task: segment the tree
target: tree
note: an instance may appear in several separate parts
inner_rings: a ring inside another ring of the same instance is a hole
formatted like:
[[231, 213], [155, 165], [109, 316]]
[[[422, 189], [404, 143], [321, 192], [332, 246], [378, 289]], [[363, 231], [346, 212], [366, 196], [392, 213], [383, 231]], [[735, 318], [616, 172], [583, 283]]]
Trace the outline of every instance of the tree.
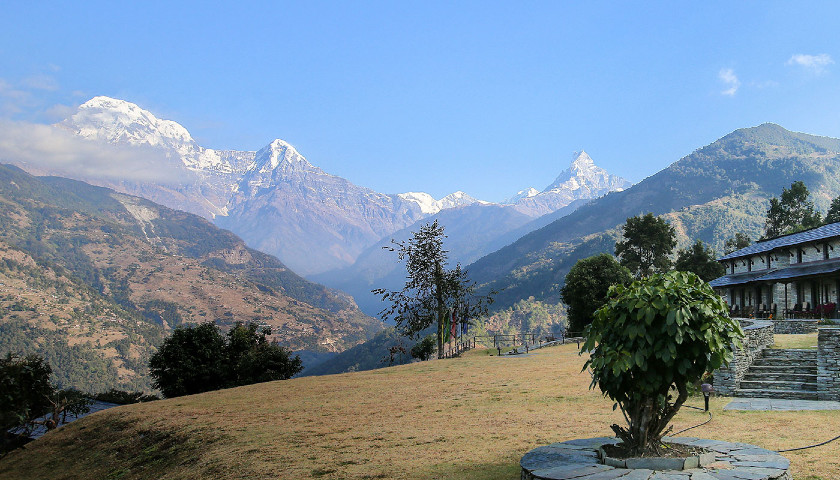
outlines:
[[224, 337], [216, 324], [208, 322], [197, 326], [180, 326], [174, 330], [171, 336], [165, 339], [159, 350], [151, 357], [149, 365], [154, 384], [167, 398], [250, 384], [290, 378], [303, 369], [299, 356], [291, 357], [291, 352], [275, 343], [268, 342], [269, 329], [258, 330], [257, 325], [237, 323]]
[[15, 443], [8, 431], [23, 426], [22, 433], [28, 434], [35, 425], [42, 425], [51, 430], [66, 422], [67, 414], [78, 415], [88, 412], [91, 401], [88, 396], [74, 389], [59, 390], [50, 382], [51, 366], [39, 355], [29, 355], [22, 358], [9, 352], [5, 358], [0, 359], [0, 427], [3, 431], [0, 435], [0, 452], [5, 451]]
[[4, 451], [9, 440], [8, 430], [24, 425], [47, 412], [50, 406], [49, 398], [53, 394], [54, 388], [49, 380], [51, 369], [49, 365], [42, 357], [35, 355], [29, 355], [23, 358], [8, 352], [5, 358], [0, 358], [0, 427], [3, 441], [0, 450]]
[[627, 426], [611, 425], [630, 455], [657, 453], [668, 424], [688, 397], [688, 386], [700, 379], [703, 374], [717, 369], [731, 360], [733, 342], [738, 342], [743, 333], [738, 322], [730, 318], [724, 301], [710, 286], [693, 273], [675, 271], [654, 275], [634, 282], [628, 286], [619, 285], [612, 287], [609, 300], [596, 314], [594, 320], [585, 333], [586, 339], [581, 348], [581, 353], [592, 352], [583, 369], [591, 367], [593, 378], [590, 388], [598, 386], [604, 395], [612, 399], [624, 414]]
[[442, 359], [445, 332], [444, 327], [446, 317], [455, 311], [458, 319], [463, 320], [483, 316], [487, 311], [487, 305], [492, 302], [492, 294], [486, 297], [475, 295], [475, 283], [468, 280], [466, 272], [462, 270], [459, 263], [453, 270], [447, 270], [447, 251], [443, 249], [444, 229], [436, 219], [433, 223], [424, 225], [407, 241], [392, 240], [393, 247], [383, 247], [389, 250], [397, 252], [399, 261], [406, 261], [407, 279], [402, 291], [392, 291], [382, 288], [371, 290], [374, 294], [380, 296], [382, 301], [391, 304], [380, 311], [380, 317], [384, 320], [394, 319], [401, 334], [413, 337], [436, 323], [438, 356]]
[[815, 208], [813, 202], [809, 200], [809, 192], [803, 181], [794, 181], [790, 189], [784, 188], [780, 199], [775, 197], [770, 200], [770, 206], [767, 212], [764, 238], [770, 238], [780, 236], [819, 226], [822, 224], [820, 214]]
[[154, 379], [153, 386], [157, 388], [167, 397], [173, 397], [198, 393], [224, 388], [224, 339], [216, 325], [210, 322], [195, 326], [178, 326], [152, 356], [149, 362], [150, 376]]
[[749, 247], [752, 243], [751, 238], [747, 235], [738, 231], [735, 236], [726, 240], [724, 246], [724, 254], [727, 255], [743, 248]]
[[684, 250], [680, 248], [674, 265], [674, 269], [679, 271], [692, 272], [699, 276], [702, 280], [708, 282], [725, 274], [725, 267], [720, 263], [716, 261], [716, 253], [710, 248], [705, 246], [702, 241], [698, 239], [692, 246]]
[[568, 307], [569, 332], [580, 332], [591, 323], [595, 312], [606, 302], [609, 289], [614, 284], [628, 284], [633, 280], [632, 275], [628, 269], [618, 263], [612, 255], [606, 254], [601, 254], [579, 260], [574, 264], [566, 276], [564, 284], [560, 291], [562, 300]]
[[615, 248], [616, 255], [620, 257], [620, 264], [628, 268], [638, 279], [654, 273], [667, 271], [671, 264], [669, 256], [676, 245], [676, 234], [674, 228], [663, 219], [655, 217], [651, 212], [645, 215], [628, 218], [623, 228], [623, 239], [617, 242]]
[[836, 223], [840, 222], [840, 196], [833, 199], [826, 214], [826, 216], [823, 221], [824, 224]]
[[421, 361], [425, 361], [431, 358], [436, 349], [436, 335], [428, 335], [413, 346], [410, 350], [411, 356]]

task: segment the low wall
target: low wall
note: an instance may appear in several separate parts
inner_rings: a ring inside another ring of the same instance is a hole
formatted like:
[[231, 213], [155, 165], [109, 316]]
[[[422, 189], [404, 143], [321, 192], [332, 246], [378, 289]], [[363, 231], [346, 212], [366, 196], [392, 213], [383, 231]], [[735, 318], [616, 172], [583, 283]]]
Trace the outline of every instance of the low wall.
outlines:
[[818, 324], [819, 320], [815, 319], [773, 319], [774, 331], [777, 334], [802, 334], [813, 333], [817, 331]]
[[817, 384], [818, 398], [821, 400], [832, 400], [836, 401], [840, 400], [840, 327], [820, 327], [818, 330], [818, 371]]
[[773, 337], [774, 331], [773, 321], [753, 319], [742, 319], [738, 319], [745, 334], [741, 347], [733, 348], [733, 359], [727, 367], [720, 368], [714, 372], [714, 386], [717, 393], [730, 396], [738, 388], [743, 377], [755, 359], [760, 355], [762, 350], [774, 343]]

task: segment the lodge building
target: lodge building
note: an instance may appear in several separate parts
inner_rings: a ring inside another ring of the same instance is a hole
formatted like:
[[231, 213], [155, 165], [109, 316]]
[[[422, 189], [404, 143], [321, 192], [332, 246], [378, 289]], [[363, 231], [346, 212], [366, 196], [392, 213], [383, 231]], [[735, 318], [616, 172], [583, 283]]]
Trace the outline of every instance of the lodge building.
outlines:
[[726, 274], [708, 283], [729, 303], [732, 316], [766, 318], [836, 318], [840, 291], [840, 223], [834, 223], [812, 229], [759, 242], [726, 255], [718, 260], [726, 269]]

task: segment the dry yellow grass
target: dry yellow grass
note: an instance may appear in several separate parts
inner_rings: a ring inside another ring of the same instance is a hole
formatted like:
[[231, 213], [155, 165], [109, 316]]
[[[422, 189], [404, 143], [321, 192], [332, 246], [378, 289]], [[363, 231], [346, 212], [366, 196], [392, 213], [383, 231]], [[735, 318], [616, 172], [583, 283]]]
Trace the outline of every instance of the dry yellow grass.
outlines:
[[816, 349], [818, 345], [817, 333], [811, 333], [809, 334], [778, 334], [774, 335], [774, 345], [770, 348], [785, 349]]
[[[70, 424], [0, 461], [0, 479], [84, 478], [99, 479], [299, 478], [518, 479], [518, 460], [528, 450], [551, 442], [610, 434], [609, 424], [620, 420], [610, 401], [588, 388], [590, 380], [573, 345], [543, 349], [529, 356], [501, 358], [473, 352], [464, 358], [415, 364], [367, 372], [276, 382], [113, 409]], [[723, 412], [727, 398], [712, 399], [713, 422], [686, 433], [701, 437], [753, 443], [772, 450], [820, 442], [840, 433], [839, 412]], [[840, 441], [820, 448], [788, 454], [796, 480], [834, 480], [840, 477]], [[674, 421], [676, 430], [705, 421], [706, 414], [685, 408]], [[695, 396], [689, 402], [701, 406], [702, 399]]]

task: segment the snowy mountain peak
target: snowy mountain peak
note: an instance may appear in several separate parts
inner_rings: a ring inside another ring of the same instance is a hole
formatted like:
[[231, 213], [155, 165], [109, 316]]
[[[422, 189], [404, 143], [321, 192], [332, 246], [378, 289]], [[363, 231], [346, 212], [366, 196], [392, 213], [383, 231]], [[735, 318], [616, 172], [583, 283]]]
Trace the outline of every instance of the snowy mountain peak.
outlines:
[[143, 145], [171, 147], [178, 145], [195, 143], [187, 130], [177, 122], [159, 119], [150, 112], [133, 103], [105, 96], [97, 96], [79, 106], [77, 112], [69, 118], [63, 121], [60, 125], [83, 137], [115, 143], [126, 143], [134, 145]]
[[610, 174], [605, 170], [597, 166], [589, 155], [585, 151], [575, 152], [571, 165], [558, 176], [553, 183], [544, 189], [542, 193], [553, 191], [562, 191], [566, 192], [580, 190], [589, 198], [593, 198], [615, 190], [622, 190], [631, 184], [624, 179]]
[[80, 105], [76, 113], [58, 124], [59, 128], [65, 129], [85, 138], [119, 145], [146, 146], [163, 149], [167, 154], [182, 162], [184, 166], [191, 170], [230, 173], [235, 169], [219, 152], [199, 146], [193, 139], [187, 129], [175, 121], [160, 119], [150, 112], [130, 102], [105, 96], [97, 96]]
[[257, 152], [254, 162], [248, 167], [248, 171], [253, 171], [257, 170], [261, 173], [268, 173], [282, 166], [284, 168], [293, 167], [312, 167], [312, 165], [289, 143], [281, 139], [275, 139], [268, 145]]
[[528, 187], [530, 188], [518, 191], [515, 195], [509, 198], [502, 201], [501, 204], [514, 204], [523, 199], [532, 197], [538, 195], [540, 191], [532, 187]]
[[478, 200], [462, 191], [457, 191], [444, 197], [439, 200], [435, 200], [432, 196], [424, 192], [408, 192], [397, 195], [402, 199], [416, 203], [424, 214], [434, 214], [444, 209], [452, 208], [477, 203], [485, 204], [489, 202]]
[[575, 152], [573, 161], [571, 165], [571, 169], [579, 171], [584, 170], [588, 170], [595, 166], [592, 159], [585, 151], [581, 150], [580, 152]]

